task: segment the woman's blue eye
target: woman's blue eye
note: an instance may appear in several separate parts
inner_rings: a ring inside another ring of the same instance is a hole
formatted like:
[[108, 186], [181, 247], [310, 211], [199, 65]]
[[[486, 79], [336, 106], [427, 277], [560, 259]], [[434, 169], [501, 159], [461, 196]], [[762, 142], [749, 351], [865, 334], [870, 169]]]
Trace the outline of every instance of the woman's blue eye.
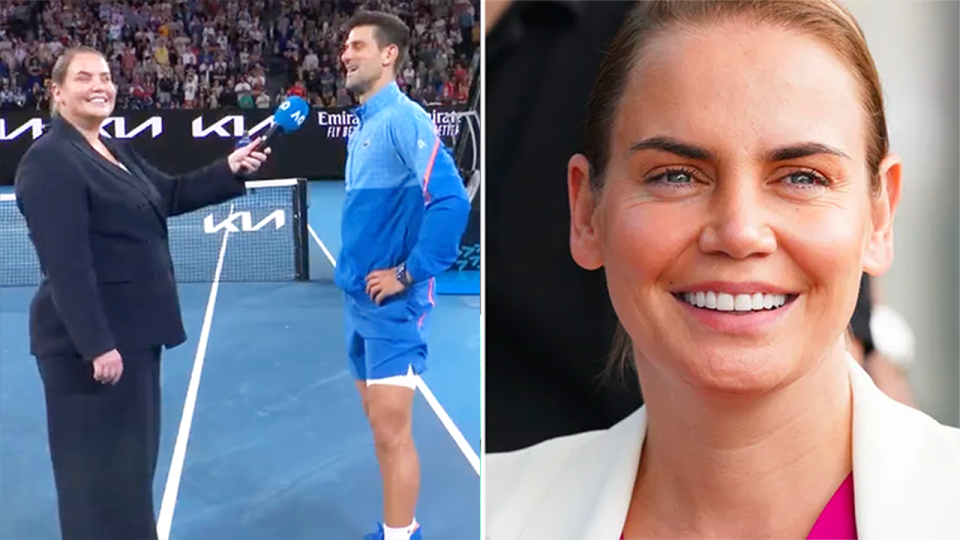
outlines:
[[669, 183], [686, 183], [694, 180], [690, 174], [683, 171], [671, 171], [664, 173], [664, 180]]
[[684, 186], [696, 184], [697, 181], [693, 172], [682, 169], [670, 169], [659, 173], [646, 179], [646, 183], [656, 184], [678, 186]]
[[822, 178], [818, 175], [808, 172], [800, 171], [789, 174], [788, 177], [791, 183], [797, 185], [817, 185], [823, 183]]

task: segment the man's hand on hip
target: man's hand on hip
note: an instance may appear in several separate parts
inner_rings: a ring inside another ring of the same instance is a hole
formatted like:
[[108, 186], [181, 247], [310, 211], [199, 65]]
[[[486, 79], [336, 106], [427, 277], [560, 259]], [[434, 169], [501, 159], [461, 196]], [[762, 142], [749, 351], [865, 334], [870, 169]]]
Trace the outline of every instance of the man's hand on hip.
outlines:
[[396, 269], [387, 269], [385, 270], [377, 270], [372, 272], [366, 276], [366, 292], [377, 305], [381, 305], [384, 300], [405, 290], [406, 286], [398, 280], [396, 273]]

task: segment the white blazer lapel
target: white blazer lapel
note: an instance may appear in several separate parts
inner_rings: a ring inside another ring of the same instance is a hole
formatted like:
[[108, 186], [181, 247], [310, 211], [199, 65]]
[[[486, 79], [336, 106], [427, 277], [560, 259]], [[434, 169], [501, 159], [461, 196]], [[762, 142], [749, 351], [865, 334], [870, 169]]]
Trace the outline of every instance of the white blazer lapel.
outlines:
[[861, 540], [884, 539], [960, 539], [960, 431], [940, 424], [922, 412], [899, 403], [883, 393], [864, 370], [850, 357], [850, 366], [853, 397], [853, 468], [858, 535]]
[[619, 538], [624, 524], [635, 480], [646, 427], [645, 409], [641, 408], [608, 430], [597, 433], [571, 455], [567, 463], [560, 464], [562, 468], [532, 512], [527, 518], [520, 534], [525, 538], [533, 540], [599, 539], [615, 540]]
[[607, 451], [596, 451], [592, 468], [591, 479], [594, 484], [589, 484], [595, 492], [591, 501], [588, 518], [584, 520], [578, 538], [619, 539], [627, 516], [637, 474], [647, 427], [646, 407], [641, 407], [638, 411], [611, 429], [606, 435], [603, 445], [607, 447]]

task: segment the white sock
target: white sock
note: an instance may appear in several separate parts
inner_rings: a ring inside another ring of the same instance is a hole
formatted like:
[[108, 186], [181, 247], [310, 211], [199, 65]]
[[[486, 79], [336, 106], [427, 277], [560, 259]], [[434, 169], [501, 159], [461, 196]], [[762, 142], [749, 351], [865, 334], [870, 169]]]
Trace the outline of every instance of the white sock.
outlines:
[[413, 521], [409, 526], [401, 528], [393, 528], [389, 527], [384, 524], [384, 540], [409, 540], [412, 534], [417, 529], [417, 523], [415, 517]]

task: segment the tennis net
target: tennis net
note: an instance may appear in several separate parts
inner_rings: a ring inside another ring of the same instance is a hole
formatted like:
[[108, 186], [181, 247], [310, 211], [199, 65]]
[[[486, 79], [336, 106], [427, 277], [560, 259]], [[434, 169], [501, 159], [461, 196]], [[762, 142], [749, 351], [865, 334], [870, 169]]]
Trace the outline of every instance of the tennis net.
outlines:
[[[247, 194], [229, 201], [168, 219], [168, 237], [176, 279], [180, 283], [213, 282], [225, 234], [229, 234], [219, 280], [226, 282], [271, 282], [309, 279], [309, 240], [307, 226], [307, 183], [305, 179], [247, 181]], [[43, 279], [40, 265], [25, 222], [17, 207], [15, 194], [0, 194], [0, 287], [37, 286]]]

